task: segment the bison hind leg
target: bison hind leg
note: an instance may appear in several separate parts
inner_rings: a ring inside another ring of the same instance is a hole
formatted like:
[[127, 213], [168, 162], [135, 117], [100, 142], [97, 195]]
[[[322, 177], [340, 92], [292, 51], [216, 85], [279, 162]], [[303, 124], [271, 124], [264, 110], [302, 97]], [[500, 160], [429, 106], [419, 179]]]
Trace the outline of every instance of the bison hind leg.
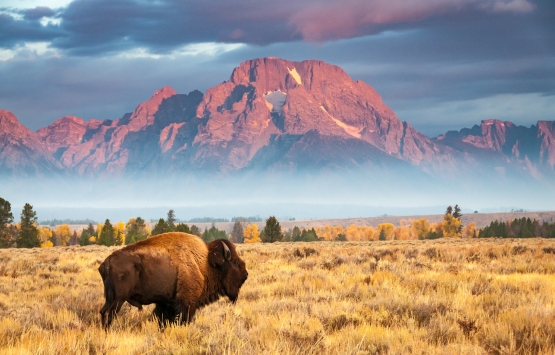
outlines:
[[157, 317], [160, 328], [162, 328], [168, 323], [173, 323], [177, 316], [177, 312], [175, 308], [174, 304], [168, 303], [156, 303], [156, 306], [153, 312], [156, 317]]

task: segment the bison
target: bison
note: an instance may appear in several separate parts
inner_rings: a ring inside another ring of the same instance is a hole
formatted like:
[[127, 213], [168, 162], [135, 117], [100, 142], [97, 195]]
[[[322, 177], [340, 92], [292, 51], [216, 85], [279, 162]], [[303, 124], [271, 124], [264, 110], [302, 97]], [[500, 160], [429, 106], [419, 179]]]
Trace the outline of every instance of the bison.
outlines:
[[217, 240], [207, 244], [195, 235], [173, 232], [158, 235], [127, 246], [114, 252], [105, 259], [98, 269], [104, 284], [105, 305], [100, 310], [103, 328], [107, 329], [115, 316], [126, 301], [140, 310], [145, 305], [156, 303], [154, 312], [161, 328], [168, 322], [177, 322], [184, 323], [192, 320], [197, 309], [218, 300], [220, 296], [227, 296], [233, 303], [237, 300], [240, 288], [249, 276], [244, 261], [238, 256], [234, 244], [227, 240]]

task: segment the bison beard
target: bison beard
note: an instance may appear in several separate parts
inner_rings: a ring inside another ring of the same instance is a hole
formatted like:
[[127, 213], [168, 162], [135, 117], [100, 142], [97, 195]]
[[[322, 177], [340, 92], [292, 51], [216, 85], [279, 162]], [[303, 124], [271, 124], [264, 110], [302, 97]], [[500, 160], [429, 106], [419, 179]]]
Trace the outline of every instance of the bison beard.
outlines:
[[222, 296], [227, 296], [232, 302], [236, 301], [240, 288], [248, 276], [244, 261], [237, 254], [234, 244], [226, 240], [217, 240], [207, 244], [197, 237], [186, 233], [165, 233], [125, 247], [112, 253], [98, 268], [104, 284], [104, 293], [106, 301], [100, 312], [103, 326], [107, 329], [125, 302], [142, 309], [142, 305], [156, 303], [154, 313], [161, 327], [170, 322], [186, 323], [192, 320], [197, 309], [216, 301]]

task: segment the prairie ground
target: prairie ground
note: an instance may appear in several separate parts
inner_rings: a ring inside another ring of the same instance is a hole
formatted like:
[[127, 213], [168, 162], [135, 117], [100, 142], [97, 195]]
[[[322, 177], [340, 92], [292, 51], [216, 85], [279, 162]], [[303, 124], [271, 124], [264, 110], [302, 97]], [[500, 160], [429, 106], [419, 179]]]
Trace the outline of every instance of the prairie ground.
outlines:
[[543, 239], [515, 240], [488, 239], [484, 240], [440, 240], [432, 241], [330, 242], [239, 245], [238, 249], [249, 270], [249, 276], [235, 305], [223, 299], [200, 310], [192, 323], [186, 326], [172, 326], [160, 331], [151, 315], [152, 305], [140, 311], [126, 305], [108, 332], [102, 331], [98, 312], [104, 302], [102, 282], [97, 271], [98, 265], [115, 249], [95, 246], [39, 249], [0, 249], [0, 354], [380, 354], [555, 354], [555, 241]]

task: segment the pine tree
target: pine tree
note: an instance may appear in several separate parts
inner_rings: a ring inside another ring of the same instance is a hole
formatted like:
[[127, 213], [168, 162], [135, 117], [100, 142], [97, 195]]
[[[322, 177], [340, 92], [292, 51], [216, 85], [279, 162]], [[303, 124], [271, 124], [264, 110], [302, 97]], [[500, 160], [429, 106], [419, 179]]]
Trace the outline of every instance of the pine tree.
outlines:
[[192, 225], [190, 229], [190, 233], [192, 234], [200, 237], [203, 234], [200, 231], [200, 230], [196, 225]]
[[295, 226], [292, 231], [291, 236], [292, 241], [295, 241], [299, 239], [301, 235], [301, 231], [299, 227], [297, 226]]
[[125, 245], [128, 245], [147, 238], [149, 234], [145, 221], [140, 217], [135, 218], [131, 218], [126, 225]]
[[79, 239], [77, 233], [78, 232], [74, 230], [71, 238], [69, 242], [70, 247], [71, 246], [78, 245], [79, 243]]
[[175, 231], [176, 226], [175, 225], [176, 217], [175, 219], [175, 214], [173, 209], [170, 209], [167, 215], [166, 223], [168, 227], [168, 232], [171, 231]]
[[40, 243], [39, 231], [36, 225], [37, 220], [36, 213], [33, 209], [33, 206], [27, 203], [26, 203], [23, 208], [21, 215], [21, 229], [19, 235], [17, 239], [17, 248], [27, 248], [40, 247], [41, 241]]
[[87, 230], [88, 232], [90, 237], [97, 237], [97, 234], [92, 223], [89, 223], [88, 228], [87, 226]]
[[162, 218], [161, 217], [153, 229], [151, 233], [152, 237], [153, 236], [165, 233], [170, 231], [167, 222]]
[[241, 221], [237, 220], [234, 224], [230, 239], [233, 243], [240, 244], [238, 243], [243, 243], [244, 236], [243, 235], [243, 227]]
[[99, 235], [97, 244], [102, 245], [108, 246], [112, 246], [115, 245], [116, 241], [114, 233], [114, 229], [112, 225], [109, 220], [107, 218], [102, 228], [100, 235]]
[[266, 221], [266, 225], [264, 229], [261, 234], [261, 240], [265, 243], [272, 243], [277, 241], [281, 241], [283, 237], [280, 224], [274, 216], [270, 216]]
[[12, 244], [12, 237], [7, 224], [11, 224], [13, 221], [13, 215], [11, 211], [11, 204], [7, 201], [0, 197], [0, 248], [9, 248]]
[[79, 238], [79, 245], [84, 246], [86, 246], [90, 244], [90, 237], [89, 230], [87, 229], [83, 229]]
[[175, 231], [180, 232], [191, 234], [191, 230], [188, 225], [183, 223], [180, 223], [176, 225]]
[[454, 210], [452, 216], [457, 219], [461, 222], [458, 228], [458, 233], [461, 234], [463, 225], [462, 222], [462, 216], [460, 207], [459, 207], [457, 203], [454, 208]]

